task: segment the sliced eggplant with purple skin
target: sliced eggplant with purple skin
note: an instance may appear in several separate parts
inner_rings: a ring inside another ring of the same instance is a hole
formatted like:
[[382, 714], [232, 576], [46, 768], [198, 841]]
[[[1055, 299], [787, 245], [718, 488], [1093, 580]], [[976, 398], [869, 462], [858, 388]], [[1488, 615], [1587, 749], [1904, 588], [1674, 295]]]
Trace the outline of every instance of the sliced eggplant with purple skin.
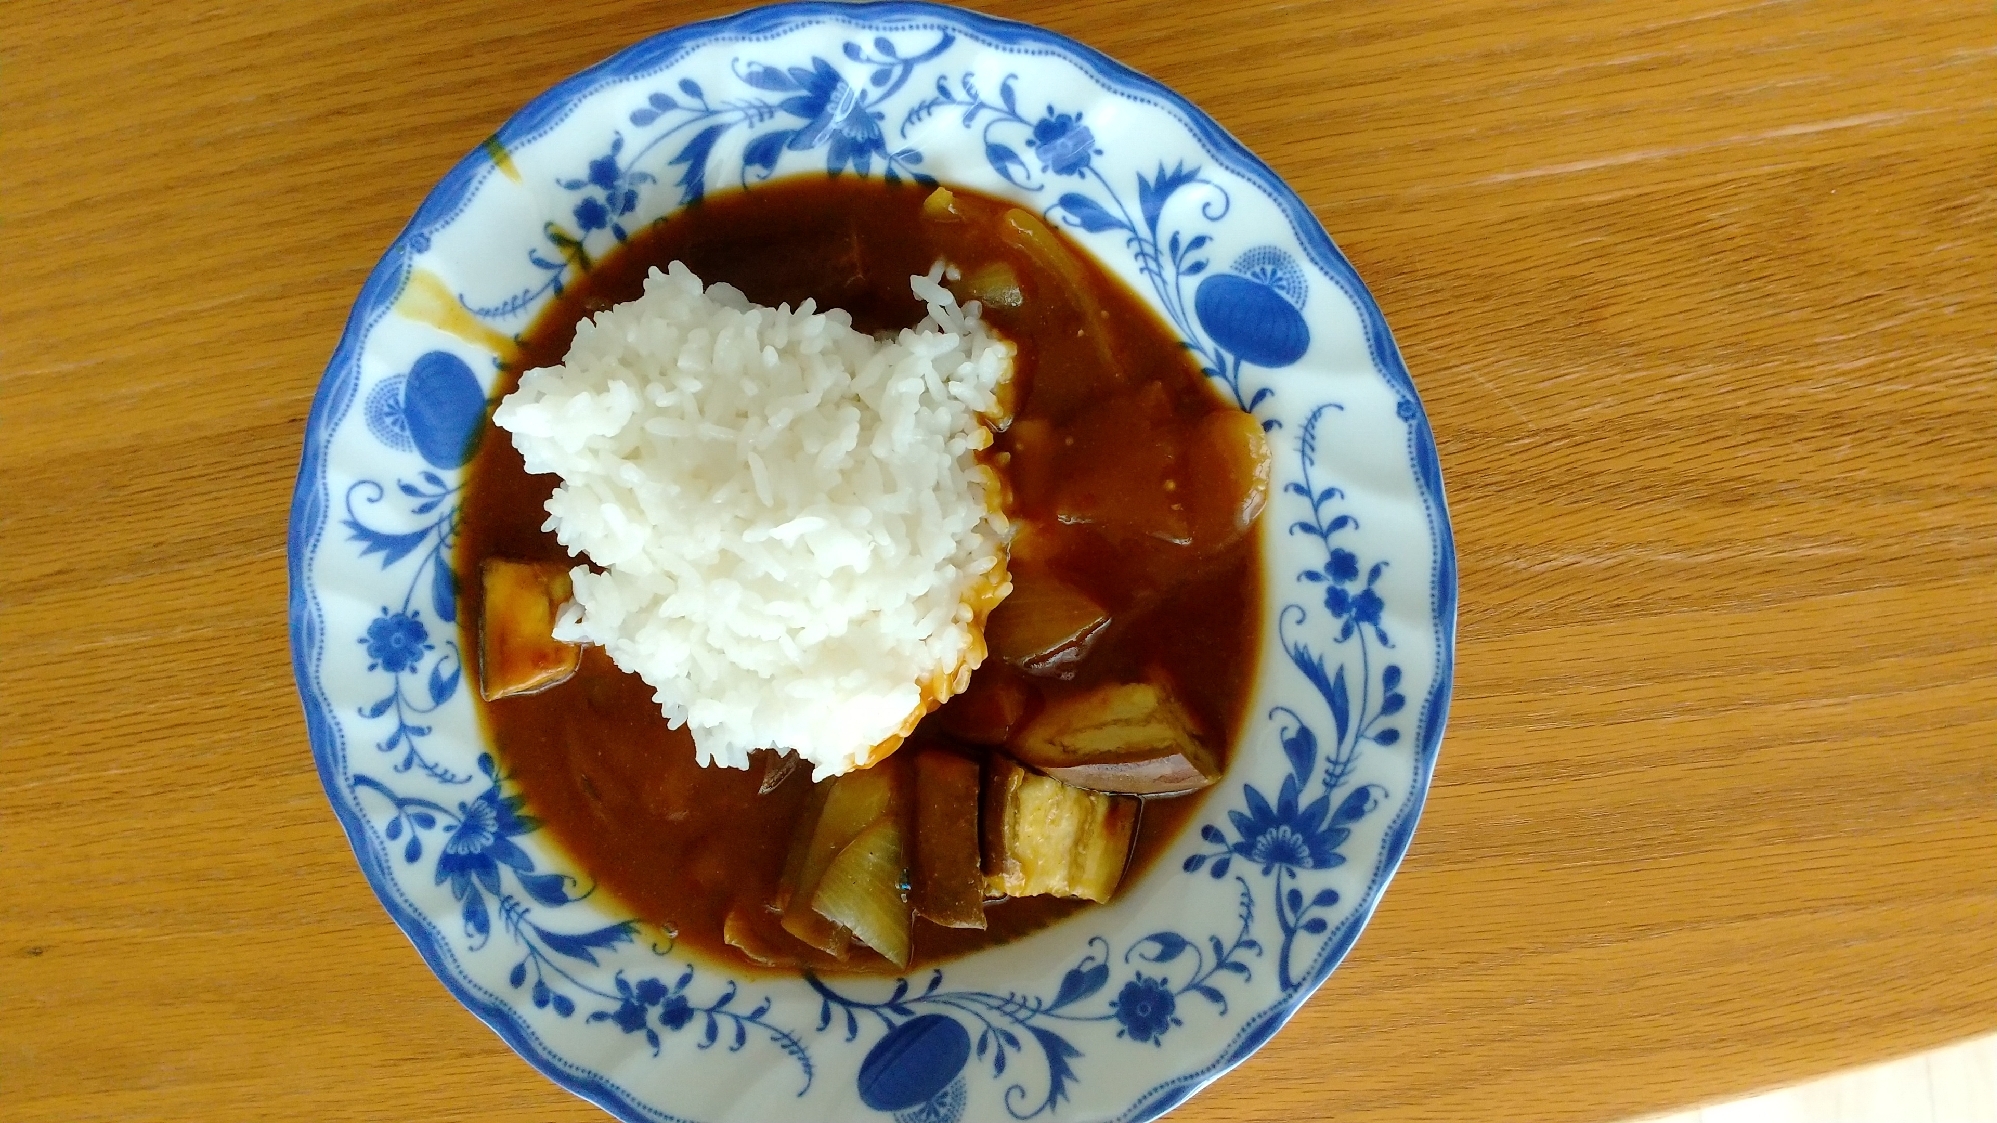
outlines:
[[1105, 685], [1050, 702], [1010, 740], [1006, 749], [1019, 760], [1065, 783], [1097, 791], [1150, 796], [1183, 794], [1210, 786], [1220, 778], [1219, 763], [1200, 737], [1193, 721], [1164, 684], [1144, 682]]
[[1130, 857], [1142, 804], [1134, 798], [1086, 790], [1028, 771], [1004, 756], [993, 756], [986, 779], [984, 817], [986, 894], [1010, 897], [1049, 895], [1106, 902], [1114, 895]]

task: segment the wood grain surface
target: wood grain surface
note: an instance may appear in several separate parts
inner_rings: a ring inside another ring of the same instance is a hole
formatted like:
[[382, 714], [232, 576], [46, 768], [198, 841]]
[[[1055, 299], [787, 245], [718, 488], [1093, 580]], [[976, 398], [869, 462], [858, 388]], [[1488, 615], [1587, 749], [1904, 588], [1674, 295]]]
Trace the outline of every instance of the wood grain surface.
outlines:
[[[979, 6], [1063, 31], [1177, 87], [1263, 156], [1314, 208], [1384, 306], [1434, 422], [1461, 553], [1461, 636], [1454, 709], [1430, 803], [1402, 872], [1345, 966], [1265, 1050], [1174, 1114], [1174, 1121], [1610, 1120], [1745, 1092], [1997, 1029], [1997, 12], [1991, 1], [1347, 0], [1333, 3], [1033, 0]], [[371, 896], [320, 792], [288, 668], [284, 561], [287, 509], [310, 398], [364, 276], [435, 179], [535, 93], [636, 39], [728, 4], [502, 0], [6, 1], [0, 20], [0, 1111], [5, 1120], [590, 1120], [604, 1117], [535, 1073], [446, 994]]]

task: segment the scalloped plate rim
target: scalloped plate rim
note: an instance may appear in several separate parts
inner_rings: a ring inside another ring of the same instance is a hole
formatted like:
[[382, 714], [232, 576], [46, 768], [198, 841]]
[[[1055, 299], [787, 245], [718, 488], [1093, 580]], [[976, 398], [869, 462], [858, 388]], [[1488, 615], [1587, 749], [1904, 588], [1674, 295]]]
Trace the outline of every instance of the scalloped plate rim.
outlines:
[[1247, 1017], [1217, 1058], [1204, 1067], [1145, 1090], [1118, 1120], [1137, 1123], [1157, 1118], [1241, 1063], [1285, 1025], [1336, 969], [1372, 916], [1406, 853], [1428, 795], [1453, 691], [1458, 596], [1456, 555], [1437, 451], [1425, 411], [1382, 313], [1359, 275], [1301, 200], [1269, 166], [1184, 96], [1087, 45], [1036, 25], [913, 0], [853, 4], [809, 0], [755, 8], [657, 31], [535, 96], [450, 168], [429, 191], [365, 279], [313, 398], [305, 429], [287, 533], [288, 619], [292, 663], [317, 774], [371, 890], [447, 991], [535, 1069], [566, 1089], [621, 1118], [635, 1121], [679, 1118], [642, 1105], [601, 1077], [555, 1057], [511, 1005], [487, 998], [453, 976], [454, 954], [433, 937], [428, 918], [397, 897], [392, 871], [383, 870], [365, 840], [366, 822], [336, 795], [345, 748], [338, 728], [326, 715], [312, 658], [323, 649], [318, 606], [309, 595], [307, 567], [327, 527], [331, 496], [324, 491], [329, 429], [345, 413], [359, 384], [358, 359], [369, 332], [391, 309], [408, 276], [413, 241], [452, 222], [495, 169], [487, 145], [520, 146], [557, 127], [579, 101], [605, 86], [669, 69], [676, 50], [722, 32], [743, 38], [822, 20], [859, 27], [916, 19], [969, 30], [1004, 45], [1045, 46], [1079, 64], [1087, 75], [1113, 94], [1143, 98], [1171, 113], [1213, 158], [1260, 191], [1281, 210], [1294, 238], [1357, 309], [1375, 371], [1415, 405], [1410, 427], [1415, 482], [1429, 505], [1435, 544], [1432, 590], [1437, 648], [1436, 679], [1422, 708], [1413, 782], [1402, 809], [1386, 830], [1380, 866], [1355, 910], [1328, 939], [1292, 994]]

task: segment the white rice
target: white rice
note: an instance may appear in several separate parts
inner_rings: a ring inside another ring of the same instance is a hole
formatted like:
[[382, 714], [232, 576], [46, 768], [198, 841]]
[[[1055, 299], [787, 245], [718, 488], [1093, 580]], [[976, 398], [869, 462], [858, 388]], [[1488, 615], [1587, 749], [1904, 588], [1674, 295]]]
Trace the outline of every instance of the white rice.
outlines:
[[986, 332], [974, 302], [960, 309], [935, 272], [910, 282], [930, 313], [918, 327], [881, 341], [854, 330], [844, 311], [758, 307], [725, 283], [708, 287], [679, 262], [648, 276], [643, 296], [583, 322], [561, 366], [530, 370], [494, 413], [534, 473], [560, 474], [545, 528], [593, 565], [572, 570], [575, 600], [555, 624], [558, 639], [602, 645], [618, 666], [645, 678], [667, 718], [690, 727], [702, 762], [745, 768], [753, 748], [795, 749], [821, 778], [866, 765], [892, 749], [927, 711], [961, 689], [984, 656], [983, 615], [1008, 591], [998, 479], [973, 454], [988, 445], [1014, 348]]

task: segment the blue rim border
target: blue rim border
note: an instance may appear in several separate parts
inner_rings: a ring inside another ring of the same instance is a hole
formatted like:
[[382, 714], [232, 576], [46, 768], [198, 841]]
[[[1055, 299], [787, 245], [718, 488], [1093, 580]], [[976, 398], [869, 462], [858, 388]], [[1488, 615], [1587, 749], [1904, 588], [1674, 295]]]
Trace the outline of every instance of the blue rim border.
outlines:
[[[1377, 304], [1357, 273], [1302, 201], [1267, 165], [1192, 103], [1158, 82], [1079, 42], [1035, 26], [917, 0], [853, 4], [817, 1], [770, 5], [662, 31], [567, 79], [532, 100], [492, 135], [502, 146], [521, 146], [559, 123], [578, 101], [606, 85], [661, 68], [684, 49], [712, 36], [771, 35], [801, 22], [830, 19], [859, 26], [924, 19], [949, 21], [999, 46], [1039, 46], [1070, 58], [1112, 90], [1145, 98], [1176, 113], [1213, 158], [1263, 191], [1281, 209], [1311, 260], [1344, 291], [1359, 311], [1373, 365], [1413, 406], [1409, 450], [1437, 544], [1432, 586], [1438, 651], [1436, 679], [1425, 702], [1410, 797], [1382, 842], [1384, 859], [1362, 903], [1325, 945], [1302, 985], [1274, 1005], [1249, 1017], [1219, 1058], [1202, 1069], [1151, 1088], [1119, 1119], [1124, 1123], [1149, 1123], [1246, 1059], [1284, 1025], [1320, 987], [1354, 944], [1406, 854], [1432, 778], [1452, 694], [1457, 606], [1457, 563], [1436, 446], [1419, 396]], [[524, 1059], [557, 1084], [631, 1123], [661, 1119], [600, 1076], [580, 1073], [549, 1054], [511, 1008], [475, 995], [446, 969], [452, 958], [433, 940], [427, 923], [386, 889], [393, 882], [364, 842], [365, 823], [344, 800], [335, 753], [343, 745], [322, 701], [315, 667], [324, 642], [306, 567], [326, 525], [325, 462], [328, 433], [354, 399], [362, 342], [400, 294], [413, 255], [426, 249], [429, 233], [454, 219], [493, 167], [483, 144], [458, 161], [429, 193], [366, 279], [314, 398], [306, 427], [287, 533], [288, 612], [293, 666], [317, 772], [372, 891], [445, 988]]]

